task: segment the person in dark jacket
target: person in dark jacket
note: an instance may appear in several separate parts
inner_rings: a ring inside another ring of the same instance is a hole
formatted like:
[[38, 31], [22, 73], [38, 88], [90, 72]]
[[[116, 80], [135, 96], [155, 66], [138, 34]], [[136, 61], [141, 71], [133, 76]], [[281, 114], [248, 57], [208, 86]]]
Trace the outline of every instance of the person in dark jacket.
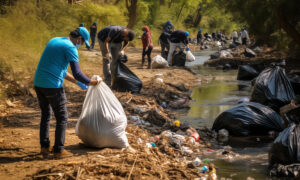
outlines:
[[161, 47], [161, 56], [165, 58], [166, 60], [167, 58], [170, 47], [169, 44], [170, 34], [166, 32], [164, 32], [160, 35], [159, 40]]
[[182, 50], [187, 47], [188, 47], [188, 40], [189, 32], [185, 32], [181, 30], [177, 30], [177, 31], [172, 32], [170, 38], [170, 49], [168, 55], [167, 62], [168, 60], [169, 65], [171, 65], [171, 62], [173, 54], [177, 47], [181, 49]]
[[[103, 59], [103, 72], [105, 81], [108, 86], [112, 85], [111, 84], [111, 79], [113, 82], [115, 78], [115, 74], [117, 66], [117, 62], [120, 56], [120, 55], [124, 55], [124, 51], [127, 47], [130, 40], [131, 41], [135, 38], [135, 34], [134, 31], [119, 25], [112, 25], [105, 27], [98, 32], [98, 39]], [[123, 46], [122, 42], [124, 42]]]
[[163, 28], [164, 28], [164, 32], [171, 33], [173, 31], [174, 27], [174, 25], [169, 21], [167, 21]]
[[142, 67], [143, 67], [145, 59], [145, 55], [147, 54], [148, 60], [148, 64], [147, 68], [150, 69], [151, 65], [151, 54], [153, 47], [152, 39], [151, 37], [151, 33], [148, 27], [146, 26], [145, 25], [142, 29], [144, 32], [141, 38], [142, 40], [143, 47], [142, 60]]
[[99, 23], [95, 22], [90, 26], [90, 30], [91, 44], [91, 49], [94, 49], [95, 42], [96, 40], [97, 26], [97, 24]]
[[[56, 119], [55, 142], [52, 151], [54, 157], [59, 158], [69, 156], [72, 154], [64, 150], [65, 136], [65, 131], [67, 127], [68, 115], [66, 105], [67, 101], [63, 85], [65, 79], [78, 85], [83, 89], [87, 89], [87, 85], [97, 85], [99, 80], [92, 80], [81, 73], [79, 66], [78, 48], [84, 43], [89, 44], [89, 33], [87, 29], [83, 27], [80, 27], [70, 33], [69, 37], [57, 37], [50, 40], [44, 50], [35, 73], [34, 82], [34, 88], [36, 92], [41, 111], [40, 134], [41, 155], [46, 156], [51, 153], [49, 134], [51, 115], [51, 108], [53, 111]], [[71, 68], [73, 76], [67, 71], [69, 64]]]
[[197, 35], [197, 43], [200, 44], [202, 39], [202, 29], [200, 28]]

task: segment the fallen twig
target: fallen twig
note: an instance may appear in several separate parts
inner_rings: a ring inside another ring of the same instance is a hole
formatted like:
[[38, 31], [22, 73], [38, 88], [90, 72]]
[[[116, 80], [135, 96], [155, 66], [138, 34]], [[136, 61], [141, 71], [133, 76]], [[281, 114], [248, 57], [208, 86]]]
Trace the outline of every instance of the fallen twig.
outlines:
[[130, 179], [131, 175], [135, 165], [136, 161], [138, 157], [138, 155], [137, 155], [134, 162], [129, 175], [128, 180]]

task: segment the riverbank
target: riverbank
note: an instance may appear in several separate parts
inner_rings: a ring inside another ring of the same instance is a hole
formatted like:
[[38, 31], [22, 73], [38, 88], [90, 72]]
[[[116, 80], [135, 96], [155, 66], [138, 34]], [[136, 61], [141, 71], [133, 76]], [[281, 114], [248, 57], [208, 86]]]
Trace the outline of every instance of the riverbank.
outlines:
[[274, 62], [279, 63], [283, 60], [287, 61], [286, 62], [286, 66], [285, 67], [287, 71], [293, 73], [300, 74], [300, 62], [299, 64], [300, 59], [295, 57], [291, 57], [284, 53], [275, 50], [271, 48], [263, 47], [259, 48], [259, 51], [255, 51], [256, 55], [255, 57], [247, 57], [243, 54], [245, 47], [243, 46], [238, 46], [240, 47], [231, 49], [233, 57], [223, 57], [215, 59], [211, 59], [203, 64], [211, 67], [224, 66], [225, 64], [229, 64], [233, 69], [237, 69], [239, 65], [245, 65], [260, 64], [265, 66], [266, 67], [270, 64]]
[[[136, 96], [129, 93], [114, 92], [124, 108], [125, 112], [128, 117], [127, 136], [132, 149], [119, 150], [107, 148], [101, 150], [84, 146], [75, 133], [75, 126], [80, 114], [86, 91], [82, 91], [74, 84], [65, 81], [65, 86], [68, 103], [69, 118], [67, 131], [65, 148], [74, 156], [60, 160], [44, 159], [39, 153], [39, 127], [40, 113], [33, 89], [25, 85], [15, 87], [20, 90], [15, 92], [15, 96], [9, 99], [5, 108], [1, 113], [0, 122], [0, 164], [0, 178], [5, 179], [60, 179], [89, 179], [140, 179], [144, 178], [161, 179], [192, 179], [203, 175], [198, 169], [191, 165], [191, 161], [198, 156], [204, 157], [210, 154], [231, 155], [228, 151], [223, 154], [217, 150], [219, 146], [213, 133], [207, 128], [197, 129], [200, 136], [200, 144], [187, 143], [181, 144], [191, 149], [193, 153], [178, 150], [169, 146], [162, 140], [157, 141], [153, 139], [154, 135], [159, 135], [162, 131], [170, 129], [178, 134], [185, 134], [186, 126], [181, 124], [181, 128], [176, 127], [173, 122], [176, 118], [176, 108], [188, 108], [188, 104], [176, 104], [177, 100], [189, 100], [192, 88], [202, 82], [208, 81], [184, 68], [146, 69], [146, 64], [143, 69], [140, 67], [142, 48], [129, 48], [126, 53], [130, 59], [126, 64], [143, 82], [142, 92]], [[101, 53], [97, 51], [89, 51], [82, 49], [80, 53], [80, 65], [83, 72], [89, 76], [97, 74], [103, 77], [102, 72]], [[52, 143], [55, 129], [55, 121], [53, 117], [50, 129], [50, 138]], [[161, 77], [165, 83], [157, 83], [153, 81], [156, 76]], [[148, 148], [146, 144], [154, 141], [157, 147]], [[159, 54], [159, 48], [155, 47], [152, 56]], [[164, 101], [167, 105], [166, 109], [160, 106]], [[136, 121], [132, 116], [139, 117], [142, 121]]]
[[[82, 179], [90, 178], [111, 179], [140, 179], [144, 178], [165, 179], [190, 179], [195, 177], [199, 177], [203, 174], [195, 168], [190, 168], [187, 159], [193, 160], [193, 157], [179, 150], [174, 149], [171, 151], [165, 149], [165, 144], [157, 142], [157, 148], [148, 148], [145, 143], [153, 141], [153, 136], [158, 135], [164, 130], [172, 129], [175, 131], [184, 133], [183, 129], [181, 130], [172, 123], [175, 119], [176, 115], [170, 108], [164, 109], [160, 105], [163, 101], [169, 105], [179, 99], [189, 99], [191, 89], [197, 82], [198, 77], [186, 69], [180, 68], [152, 69], [140, 68], [142, 48], [129, 48], [126, 52], [130, 60], [125, 64], [143, 81], [143, 87], [141, 94], [135, 95], [128, 93], [115, 92], [115, 94], [122, 104], [128, 117], [127, 136], [130, 144], [134, 151], [130, 150], [104, 149], [97, 149], [85, 147], [75, 133], [75, 126], [80, 114], [84, 98], [86, 92], [81, 90], [75, 85], [65, 81], [65, 86], [68, 103], [68, 108], [69, 116], [65, 147], [73, 156], [62, 160], [44, 159], [39, 153], [39, 127], [40, 113], [33, 89], [24, 84], [15, 88], [22, 90], [14, 92], [15, 96], [8, 99], [6, 105], [1, 112], [0, 153], [0, 177], [3, 179], [21, 179], [25, 178], [30, 179], [49, 179], [54, 178], [73, 179], [77, 178]], [[101, 58], [98, 51], [90, 51], [82, 50], [80, 53], [80, 63], [82, 71], [89, 76], [96, 74], [102, 76], [102, 67]], [[208, 148], [211, 144], [206, 136], [210, 133], [200, 134], [202, 143], [197, 146], [186, 144], [192, 149], [197, 149], [198, 153], [208, 152]], [[149, 123], [137, 125], [129, 116], [137, 116]], [[50, 135], [50, 139], [52, 143], [55, 129], [55, 120], [51, 120]], [[158, 84], [152, 81], [157, 74], [161, 74], [164, 84]], [[153, 57], [160, 52], [156, 47], [153, 52]], [[143, 112], [137, 111], [140, 107], [145, 110]], [[185, 104], [182, 108], [188, 108]]]

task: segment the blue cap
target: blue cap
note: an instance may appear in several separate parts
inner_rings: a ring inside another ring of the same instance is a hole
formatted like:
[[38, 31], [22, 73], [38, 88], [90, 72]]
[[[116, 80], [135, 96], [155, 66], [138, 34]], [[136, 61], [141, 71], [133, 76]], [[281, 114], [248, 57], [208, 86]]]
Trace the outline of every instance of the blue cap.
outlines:
[[79, 27], [84, 27], [84, 23], [80, 23]]
[[202, 28], [198, 29], [201, 31], [202, 31]]
[[170, 20], [169, 22], [168, 20], [166, 24], [171, 24]]
[[189, 36], [189, 32], [185, 32], [185, 36]]
[[89, 40], [89, 35], [90, 37], [88, 30], [84, 27], [79, 27], [78, 29], [78, 33], [81, 35], [85, 42], [86, 46], [90, 47]]
[[99, 23], [95, 21], [94, 24], [95, 25], [97, 25]]

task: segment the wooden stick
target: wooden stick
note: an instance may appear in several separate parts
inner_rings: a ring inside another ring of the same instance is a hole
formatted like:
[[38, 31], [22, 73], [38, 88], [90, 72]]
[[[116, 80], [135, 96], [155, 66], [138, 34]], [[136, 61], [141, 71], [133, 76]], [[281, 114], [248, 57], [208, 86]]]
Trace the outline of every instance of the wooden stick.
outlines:
[[138, 155], [137, 155], [134, 162], [129, 175], [128, 180], [130, 179], [131, 175], [135, 165], [136, 161], [138, 157]]

